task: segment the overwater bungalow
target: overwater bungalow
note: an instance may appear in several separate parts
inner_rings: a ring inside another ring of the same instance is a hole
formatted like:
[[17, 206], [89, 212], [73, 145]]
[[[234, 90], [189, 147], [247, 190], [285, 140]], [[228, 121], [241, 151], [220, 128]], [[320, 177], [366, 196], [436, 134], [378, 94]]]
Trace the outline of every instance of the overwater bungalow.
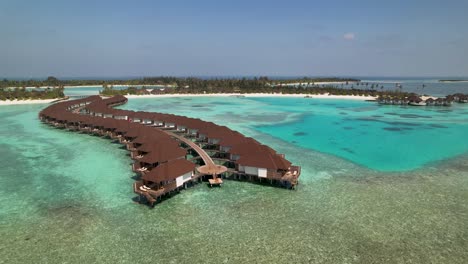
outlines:
[[160, 164], [173, 160], [182, 159], [186, 159], [187, 151], [179, 147], [175, 147], [168, 145], [162, 145], [152, 150], [135, 161], [136, 163], [140, 163], [141, 167], [145, 167], [148, 169], [154, 168]]
[[380, 104], [385, 104], [385, 97], [381, 96], [380, 96], [375, 100]]
[[[281, 155], [276, 153], [273, 149], [226, 127], [217, 125], [211, 122], [169, 114], [141, 112], [113, 109], [108, 107], [125, 103], [127, 98], [120, 96], [104, 99], [97, 96], [54, 104], [41, 111], [39, 116], [42, 121], [56, 126], [117, 139], [131, 151], [131, 156], [135, 161], [132, 167], [134, 171], [142, 176], [143, 181], [135, 183], [134, 190], [152, 204], [157, 197], [171, 192], [204, 175], [211, 177], [210, 182], [222, 182], [218, 177], [234, 177], [252, 180], [266, 178], [272, 183], [277, 181], [282, 186], [289, 188], [295, 188], [300, 172], [300, 167], [294, 166]], [[223, 159], [229, 164], [230, 172], [226, 174], [227, 168], [214, 163], [210, 155]], [[198, 173], [193, 173], [197, 165], [187, 160], [188, 151], [197, 157]], [[201, 147], [207, 147], [211, 154], [206, 153]]]
[[137, 123], [142, 123], [142, 119], [143, 120], [138, 113], [134, 113], [134, 112], [130, 114], [129, 113], [128, 119], [130, 122]]
[[425, 100], [427, 106], [431, 106], [435, 105], [435, 100], [432, 98], [427, 98], [429, 99]]
[[126, 111], [120, 110], [113, 110], [112, 113], [114, 119], [121, 120], [128, 120], [128, 113]]
[[142, 179], [146, 186], [150, 186], [155, 189], [163, 188], [170, 185], [175, 182], [175, 188], [182, 186], [186, 182], [191, 180], [195, 170], [196, 165], [193, 163], [184, 159], [177, 159], [161, 164], [142, 176]]
[[[219, 150], [221, 153], [225, 153], [230, 154], [231, 150], [234, 146], [244, 144], [248, 144], [251, 139], [253, 142], [253, 139], [245, 137], [239, 133], [237, 132], [238, 133], [233, 133], [228, 137], [224, 137], [219, 143]], [[231, 156], [227, 156], [228, 159]]]
[[452, 104], [452, 100], [449, 98], [437, 98], [435, 101], [435, 105], [442, 106], [451, 106]]
[[118, 127], [120, 127], [121, 123], [119, 121], [112, 118], [104, 118], [104, 119], [100, 121], [102, 129], [102, 135], [110, 138], [114, 138], [115, 132]]
[[445, 99], [444, 106], [451, 106], [453, 103], [453, 99], [451, 99], [447, 97]]
[[226, 127], [222, 126], [217, 127], [219, 128], [207, 130], [206, 135], [208, 139], [207, 138], [207, 143], [211, 145], [214, 145], [219, 146], [220, 141], [225, 138], [227, 138], [230, 136], [231, 132], [231, 130]]
[[161, 142], [173, 142], [173, 143], [177, 142], [166, 134], [161, 133], [155, 131], [154, 133], [152, 132], [144, 134], [140, 134], [134, 139], [129, 144], [132, 151], [137, 151], [137, 149], [144, 145], [150, 145], [155, 146], [156, 142], [157, 143], [161, 144]]
[[165, 121], [164, 124], [163, 128], [168, 129], [175, 129], [176, 125], [174, 122], [170, 121]]
[[251, 177], [254, 176], [261, 180], [262, 178], [265, 179], [280, 181], [281, 184], [285, 184], [287, 182], [283, 178], [290, 171], [291, 163], [284, 159], [280, 156], [276, 154], [268, 153], [270, 154], [261, 154], [251, 153], [243, 155], [237, 162], [239, 172]]
[[415, 95], [408, 97], [409, 105], [416, 106], [425, 106], [426, 104], [421, 98]]
[[153, 141], [146, 142], [137, 147], [135, 147], [136, 150], [132, 153], [131, 157], [136, 160], [141, 158], [151, 152], [157, 149], [174, 149], [178, 147], [180, 147], [180, 143], [174, 140], [151, 140]]
[[439, 106], [443, 106], [444, 104], [445, 99], [441, 98], [436, 98], [438, 99], [434, 100], [434, 105]]
[[458, 98], [458, 102], [461, 103], [468, 103], [468, 95], [460, 95]]

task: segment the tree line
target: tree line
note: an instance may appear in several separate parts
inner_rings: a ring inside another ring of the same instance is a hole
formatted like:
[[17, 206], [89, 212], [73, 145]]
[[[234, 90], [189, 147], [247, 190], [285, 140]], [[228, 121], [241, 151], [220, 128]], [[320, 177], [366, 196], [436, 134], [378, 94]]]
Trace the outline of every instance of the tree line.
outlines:
[[100, 94], [105, 96], [124, 95], [167, 94], [217, 94], [236, 93], [240, 94], [259, 93], [271, 94], [275, 93], [286, 94], [297, 94], [312, 95], [316, 94], [345, 95], [362, 96], [385, 97], [403, 98], [416, 94], [399, 91], [401, 90], [388, 91], [365, 88], [361, 89], [354, 88], [353, 86], [345, 89], [340, 86], [328, 85], [301, 85], [275, 86], [269, 85], [257, 86], [246, 84], [210, 86], [203, 85], [203, 83], [192, 85], [165, 87], [144, 86], [136, 87], [129, 87], [125, 89], [116, 89], [112, 86], [104, 86], [103, 90], [100, 91]]
[[44, 80], [12, 80], [4, 79], [0, 81], [0, 88], [15, 87], [46, 87], [69, 86], [103, 85], [127, 85], [131, 86], [144, 85], [157, 85], [182, 87], [186, 86], [204, 88], [214, 88], [222, 86], [232, 88], [263, 87], [267, 85], [275, 86], [287, 83], [307, 83], [312, 84], [316, 82], [358, 82], [358, 79], [348, 78], [314, 78], [310, 77], [277, 79], [271, 79], [268, 77], [238, 78], [215, 78], [175, 77], [150, 77], [122, 80], [117, 79], [101, 80], [60, 80], [52, 76], [50, 76]]
[[13, 89], [0, 88], [0, 101], [9, 100], [29, 100], [50, 99], [54, 99], [61, 98], [65, 97], [64, 92], [64, 86], [60, 86], [55, 88], [47, 88], [42, 90], [21, 88]]

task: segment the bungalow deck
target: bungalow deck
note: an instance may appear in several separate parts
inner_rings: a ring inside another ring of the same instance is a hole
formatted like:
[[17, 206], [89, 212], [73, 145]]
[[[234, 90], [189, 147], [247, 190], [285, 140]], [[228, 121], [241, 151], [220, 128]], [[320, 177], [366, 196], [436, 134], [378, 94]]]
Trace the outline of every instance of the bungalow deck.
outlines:
[[210, 187], [217, 186], [222, 187], [220, 186], [224, 183], [223, 182], [221, 178], [216, 178], [212, 179], [209, 179], [209, 181]]

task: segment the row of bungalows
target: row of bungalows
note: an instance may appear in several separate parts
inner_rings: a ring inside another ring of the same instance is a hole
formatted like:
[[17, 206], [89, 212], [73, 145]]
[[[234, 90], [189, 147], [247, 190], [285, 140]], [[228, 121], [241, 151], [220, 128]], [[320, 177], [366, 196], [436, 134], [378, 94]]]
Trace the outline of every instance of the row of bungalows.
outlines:
[[262, 179], [268, 179], [278, 181], [283, 185], [287, 187], [294, 187], [297, 183], [300, 172], [300, 167], [291, 165], [291, 163], [284, 158], [284, 155], [278, 154], [272, 149], [251, 138], [246, 137], [240, 133], [232, 130], [224, 126], [220, 126], [213, 123], [196, 119], [167, 115], [161, 118], [165, 120], [170, 120], [176, 124], [176, 130], [181, 130], [180, 127], [185, 128], [185, 136], [192, 137], [200, 145], [209, 150], [215, 149], [218, 153], [218, 157], [226, 159], [231, 163], [236, 175], [234, 176]]
[[390, 105], [408, 105], [409, 103], [409, 102], [408, 98], [400, 98], [385, 96], [383, 96], [376, 99], [379, 104]]
[[428, 98], [424, 100], [420, 97], [416, 95], [412, 95], [404, 98], [390, 97], [379, 97], [377, 100], [379, 104], [390, 105], [400, 105], [423, 106], [451, 106], [453, 101], [454, 101], [453, 97], [449, 96], [448, 96], [444, 98]]
[[94, 110], [102, 109], [102, 105], [111, 105], [120, 104], [115, 100], [106, 101], [98, 97], [91, 100], [82, 99], [78, 101], [65, 102], [56, 104], [49, 107], [40, 112], [39, 116], [42, 121], [56, 127], [112, 138], [117, 140], [126, 146], [128, 150], [136, 152], [141, 151], [139, 155], [130, 154], [135, 161], [133, 168], [140, 175], [142, 180], [135, 183], [134, 188], [135, 192], [139, 193], [140, 197], [152, 204], [165, 195], [184, 187], [185, 184], [193, 180], [195, 168], [195, 164], [185, 159], [186, 155], [186, 150], [180, 147], [177, 141], [159, 130], [150, 128], [140, 124], [132, 123], [127, 120], [120, 120], [110, 117], [107, 112], [101, 111], [95, 115], [82, 115], [71, 112], [73, 110], [83, 106], [88, 106]]
[[457, 94], [448, 95], [447, 98], [455, 102], [460, 103], [468, 103], [468, 94], [456, 93]]
[[94, 96], [77, 100], [58, 103], [50, 106], [39, 113], [41, 120], [56, 126], [114, 139], [125, 145], [134, 161], [133, 170], [140, 175], [142, 180], [135, 183], [134, 190], [151, 203], [165, 194], [184, 186], [196, 178], [195, 164], [187, 160], [187, 150], [182, 143], [162, 131], [167, 130], [190, 139], [206, 149], [214, 150], [217, 156], [231, 165], [229, 175], [241, 179], [269, 179], [289, 188], [295, 188], [300, 172], [300, 167], [294, 166], [281, 155], [277, 153], [271, 148], [226, 127], [198, 119], [162, 113], [138, 112], [110, 108], [124, 103], [128, 100], [123, 96], [116, 96], [104, 99], [98, 96]]
[[453, 100], [446, 98], [435, 98], [437, 99], [431, 98], [429, 98], [425, 100], [426, 105], [429, 106], [450, 106], [452, 104]]
[[[206, 149], [217, 151], [217, 157], [224, 159], [232, 164], [231, 167], [238, 176], [256, 177], [259, 179], [266, 178], [272, 180], [279, 180], [281, 184], [287, 187], [294, 187], [297, 183], [300, 172], [300, 167], [291, 165], [291, 163], [284, 158], [284, 155], [278, 154], [273, 150], [267, 146], [261, 144], [252, 138], [248, 138], [241, 134], [226, 127], [198, 119], [170, 114], [128, 111], [112, 109], [107, 109], [107, 113], [111, 113], [133, 123], [141, 124], [175, 132], [193, 140]], [[248, 161], [251, 164], [257, 164], [257, 167], [247, 166], [247, 170], [241, 164]], [[239, 163], [238, 161], [242, 155], [243, 159]], [[248, 155], [253, 152], [257, 155]], [[104, 106], [102, 110], [106, 111]], [[253, 145], [253, 149], [249, 148]]]
[[220, 126], [210, 122], [201, 121], [201, 120], [182, 117], [173, 118], [167, 116], [161, 118], [168, 120], [175, 124], [174, 130], [178, 132], [184, 131], [185, 136], [194, 138], [195, 142], [209, 150], [216, 150], [219, 158], [232, 162], [234, 170], [237, 176], [256, 177], [259, 179], [266, 178], [272, 180], [284, 180], [286, 187], [292, 187], [297, 184], [297, 179], [301, 170], [297, 167], [291, 168], [291, 163], [285, 159], [283, 155], [278, 154], [272, 149], [251, 138], [245, 136], [224, 126]]

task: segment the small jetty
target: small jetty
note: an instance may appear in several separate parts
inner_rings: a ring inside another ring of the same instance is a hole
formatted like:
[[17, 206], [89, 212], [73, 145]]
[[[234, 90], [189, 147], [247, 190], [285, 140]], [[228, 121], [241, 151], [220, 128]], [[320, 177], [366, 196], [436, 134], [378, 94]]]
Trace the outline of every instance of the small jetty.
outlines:
[[223, 185], [223, 179], [242, 180], [292, 189], [296, 188], [301, 171], [300, 166], [294, 166], [285, 157], [269, 147], [226, 127], [198, 119], [169, 114], [113, 109], [114, 106], [125, 104], [128, 100], [123, 95], [104, 99], [99, 96], [91, 96], [71, 101], [64, 101], [51, 105], [40, 112], [39, 117], [42, 122], [57, 128], [109, 139], [122, 145], [128, 150], [133, 161], [132, 169], [137, 175], [133, 188], [138, 202], [152, 206], [164, 199], [168, 198], [186, 188], [205, 181], [211, 187]]

